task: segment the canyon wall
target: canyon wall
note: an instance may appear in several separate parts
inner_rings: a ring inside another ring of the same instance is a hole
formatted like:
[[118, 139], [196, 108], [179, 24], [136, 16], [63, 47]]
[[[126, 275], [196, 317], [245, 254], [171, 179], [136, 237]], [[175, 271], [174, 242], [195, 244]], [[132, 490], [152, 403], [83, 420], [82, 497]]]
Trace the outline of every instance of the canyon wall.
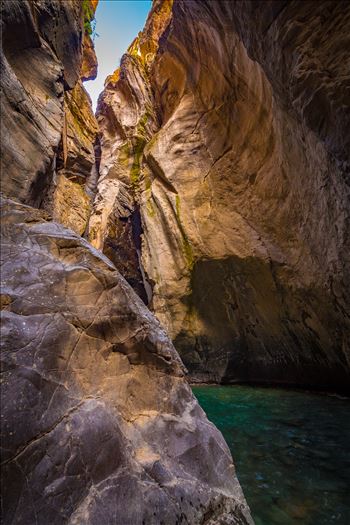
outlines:
[[[2, 523], [24, 525], [70, 524], [173, 525], [182, 523], [214, 525], [252, 525], [250, 514], [235, 473], [231, 455], [220, 433], [207, 419], [193, 395], [185, 377], [183, 364], [165, 331], [107, 257], [84, 240], [98, 176], [99, 137], [90, 101], [82, 82], [96, 75], [96, 59], [89, 35], [95, 2], [75, 0], [45, 0], [23, 1], [11, 0], [2, 3], [3, 47], [1, 55], [2, 73], [2, 150], [1, 249], [2, 279], [1, 298], [2, 368], [1, 391], [2, 438], [1, 443]], [[136, 262], [132, 262], [143, 280], [138, 261], [139, 252], [133, 248]], [[133, 230], [142, 223], [133, 210]]]
[[3, 93], [1, 104], [2, 117], [1, 122], [2, 150], [1, 166], [2, 180], [2, 191], [9, 196], [38, 207], [44, 207], [58, 220], [81, 234], [85, 231], [91, 207], [91, 197], [86, 189], [95, 162], [94, 147], [97, 131], [97, 124], [91, 108], [91, 101], [81, 81], [96, 78], [97, 63], [91, 38], [82, 25], [82, 16], [86, 27], [90, 24], [97, 3], [74, 1], [60, 2], [44, 1], [35, 3], [14, 1], [3, 3], [2, 12], [3, 36], [2, 70], [1, 83]]
[[[242, 381], [282, 383], [348, 391], [350, 347], [349, 144], [349, 3], [340, 1], [239, 1], [227, 2], [168, 0], [155, 2], [144, 30], [133, 42], [117, 70], [108, 78], [98, 104], [101, 156], [97, 194], [89, 224], [89, 236], [93, 245], [106, 252], [151, 308], [171, 336], [194, 381]], [[126, 269], [121, 258], [133, 253], [134, 266]]]

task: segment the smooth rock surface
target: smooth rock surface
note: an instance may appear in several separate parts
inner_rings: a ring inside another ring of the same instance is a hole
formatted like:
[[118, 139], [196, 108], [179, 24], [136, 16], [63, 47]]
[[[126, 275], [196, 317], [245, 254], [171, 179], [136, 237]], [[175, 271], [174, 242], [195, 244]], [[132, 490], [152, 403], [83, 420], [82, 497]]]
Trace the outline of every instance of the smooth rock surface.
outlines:
[[[101, 134], [100, 195], [89, 223], [100, 224], [98, 233], [101, 250], [113, 222], [112, 211], [120, 207], [119, 194], [106, 191], [107, 183], [117, 189], [123, 184], [142, 215], [142, 261], [146, 278], [153, 288], [151, 307], [171, 336], [194, 381], [241, 381], [286, 383], [349, 392], [350, 335], [350, 228], [349, 152], [348, 142], [350, 81], [346, 69], [349, 32], [349, 4], [345, 2], [311, 1], [221, 2], [180, 0], [172, 2], [155, 2], [145, 28], [123, 58], [120, 70], [108, 78], [97, 113]], [[148, 114], [142, 143], [125, 158], [125, 142], [136, 141]], [[110, 220], [101, 221], [100, 201], [109, 200]], [[159, 31], [153, 32], [156, 20]]]
[[46, 220], [44, 212], [5, 199], [2, 208], [2, 356], [3, 368], [2, 391], [2, 437], [3, 523], [8, 524], [132, 525], [211, 524], [253, 524], [235, 473], [230, 453], [220, 433], [206, 418], [184, 377], [183, 366], [166, 333], [108, 259], [73, 232], [56, 223]]

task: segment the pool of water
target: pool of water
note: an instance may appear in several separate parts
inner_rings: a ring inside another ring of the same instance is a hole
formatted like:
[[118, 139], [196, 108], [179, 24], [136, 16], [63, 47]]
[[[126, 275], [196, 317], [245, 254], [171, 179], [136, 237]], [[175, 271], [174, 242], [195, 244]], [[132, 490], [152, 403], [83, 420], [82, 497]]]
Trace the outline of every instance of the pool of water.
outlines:
[[237, 474], [254, 518], [256, 525], [350, 525], [350, 401], [330, 396], [284, 390], [242, 386], [198, 386], [193, 388], [194, 393], [208, 417], [222, 432], [231, 450], [237, 470]]

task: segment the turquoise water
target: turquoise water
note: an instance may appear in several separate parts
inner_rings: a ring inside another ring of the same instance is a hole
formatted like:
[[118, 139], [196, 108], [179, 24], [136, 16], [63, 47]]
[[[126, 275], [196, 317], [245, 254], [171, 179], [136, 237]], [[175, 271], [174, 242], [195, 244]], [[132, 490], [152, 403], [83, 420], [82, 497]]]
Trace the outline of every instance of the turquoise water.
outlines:
[[329, 396], [275, 389], [240, 386], [199, 386], [192, 389], [209, 418], [222, 432], [231, 450], [237, 470], [237, 474], [252, 512], [256, 525], [350, 525], [350, 401]]

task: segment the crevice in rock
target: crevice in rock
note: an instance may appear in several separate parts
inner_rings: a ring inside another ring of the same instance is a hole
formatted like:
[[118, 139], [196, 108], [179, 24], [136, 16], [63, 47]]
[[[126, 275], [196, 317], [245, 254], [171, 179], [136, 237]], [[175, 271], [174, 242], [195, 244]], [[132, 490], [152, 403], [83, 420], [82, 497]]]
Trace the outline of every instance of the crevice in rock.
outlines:
[[92, 201], [95, 198], [97, 190], [97, 185], [100, 174], [101, 152], [101, 145], [100, 136], [98, 132], [96, 136], [93, 147], [94, 147], [94, 163], [91, 170], [90, 176], [87, 178], [85, 188]]
[[30, 206], [40, 209], [45, 209], [47, 212], [50, 207], [50, 203], [52, 200], [55, 185], [57, 177], [57, 167], [60, 151], [60, 146], [59, 146], [53, 156], [45, 172], [39, 171], [36, 176], [30, 187], [28, 197], [25, 202]]
[[143, 285], [144, 289], [144, 295], [143, 299], [146, 305], [150, 306], [152, 301], [153, 293], [152, 286], [146, 275], [145, 270], [143, 266], [142, 259], [142, 239], [143, 231], [140, 210], [138, 205], [134, 210], [131, 215], [132, 233], [133, 242], [137, 252], [139, 268], [142, 278]]

